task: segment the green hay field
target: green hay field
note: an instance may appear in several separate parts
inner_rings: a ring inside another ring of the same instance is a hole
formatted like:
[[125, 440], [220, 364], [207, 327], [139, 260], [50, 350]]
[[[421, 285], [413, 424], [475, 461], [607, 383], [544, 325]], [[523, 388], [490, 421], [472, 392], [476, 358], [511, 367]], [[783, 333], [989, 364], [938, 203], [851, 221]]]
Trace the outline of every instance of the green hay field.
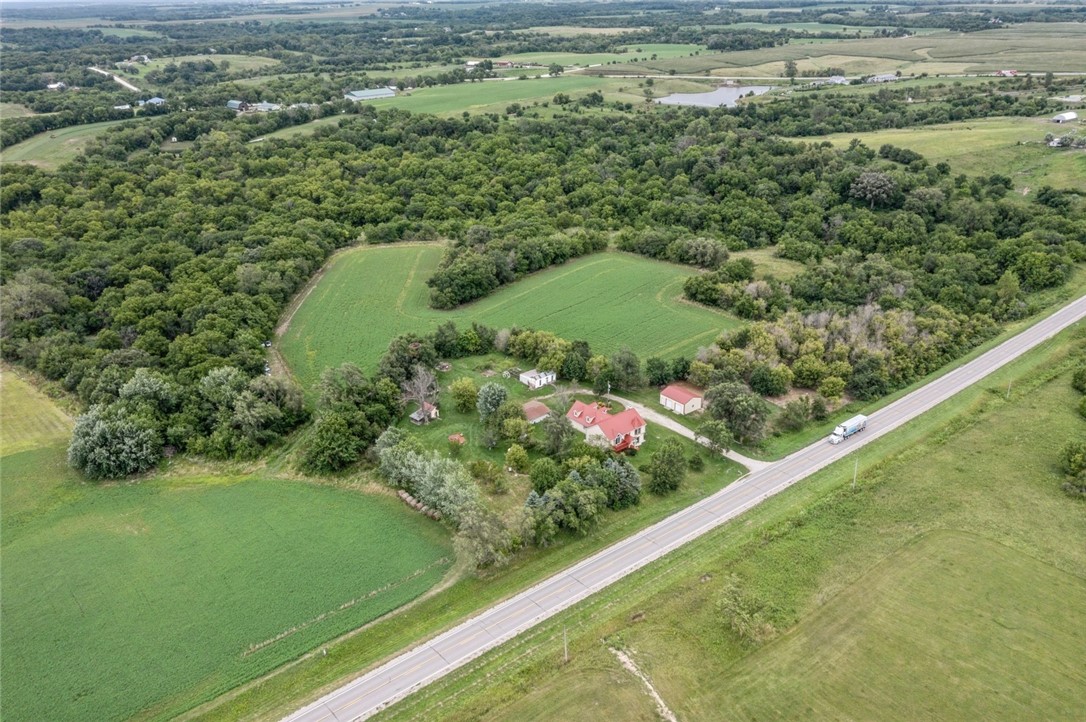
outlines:
[[[1086, 349], [1082, 328], [1067, 332], [859, 454], [859, 485], [852, 489], [852, 459], [831, 466], [731, 523], [559, 616], [384, 713], [382, 719], [543, 719], [555, 699], [591, 700], [600, 710], [629, 708], [629, 689], [607, 647], [621, 648], [631, 655], [679, 719], [1077, 719], [1081, 714], [1086, 665], [1086, 630], [1079, 622], [1086, 614], [1086, 507], [1063, 492], [1056, 459], [1063, 443], [1086, 433], [1086, 424], [1074, 409], [1080, 396], [1070, 388], [1070, 371]], [[767, 624], [769, 640], [759, 645], [741, 641], [720, 605], [731, 579]], [[568, 632], [571, 661], [563, 665], [563, 631]]]
[[26, 117], [35, 115], [34, 111], [22, 105], [13, 103], [0, 102], [0, 118], [5, 118]]
[[338, 255], [299, 307], [281, 341], [285, 359], [307, 389], [324, 369], [349, 361], [372, 371], [393, 336], [411, 331], [426, 332], [449, 320], [464, 326], [476, 321], [496, 328], [529, 327], [551, 331], [568, 339], [587, 339], [595, 352], [611, 353], [627, 345], [639, 356], [692, 354], [700, 346], [709, 345], [722, 330], [736, 328], [739, 322], [730, 316], [680, 301], [682, 281], [694, 272], [690, 269], [618, 253], [595, 254], [530, 276], [475, 303], [450, 311], [438, 311], [427, 307], [429, 289], [424, 282], [437, 269], [443, 250], [437, 245], [363, 247]]
[[171, 474], [123, 484], [88, 485], [66, 465], [64, 441], [56, 442], [62, 415], [47, 400], [3, 373], [4, 454], [0, 461], [0, 517], [3, 569], [0, 669], [4, 684], [3, 717], [14, 720], [167, 719], [272, 669], [417, 597], [442, 578], [451, 565], [451, 548], [445, 528], [409, 510], [395, 498], [263, 477]]
[[217, 65], [226, 60], [229, 64], [229, 70], [234, 72], [258, 69], [278, 64], [279, 61], [272, 58], [252, 55], [218, 54], [203, 54], [201, 55], [192, 55], [154, 58], [141, 68], [141, 76], [153, 71], [161, 69], [172, 63], [177, 64], [184, 62], [201, 62], [210, 60]]
[[854, 138], [858, 138], [875, 151], [885, 143], [910, 149], [922, 154], [930, 162], [948, 161], [955, 173], [978, 175], [1003, 174], [1011, 178], [1018, 193], [1045, 185], [1063, 188], [1081, 188], [1086, 175], [1086, 153], [1068, 148], [1048, 148], [1044, 141], [1045, 134], [1050, 132], [1058, 135], [1068, 131], [1068, 127], [1052, 124], [1047, 116], [1040, 118], [990, 118], [914, 128], [855, 133], [844, 133], [801, 139], [813, 142], [828, 140], [838, 147], [846, 146]]
[[64, 163], [74, 159], [82, 152], [89, 142], [110, 127], [129, 121], [117, 120], [69, 127], [41, 133], [33, 136], [0, 152], [0, 162], [26, 162], [48, 169], [54, 169]]

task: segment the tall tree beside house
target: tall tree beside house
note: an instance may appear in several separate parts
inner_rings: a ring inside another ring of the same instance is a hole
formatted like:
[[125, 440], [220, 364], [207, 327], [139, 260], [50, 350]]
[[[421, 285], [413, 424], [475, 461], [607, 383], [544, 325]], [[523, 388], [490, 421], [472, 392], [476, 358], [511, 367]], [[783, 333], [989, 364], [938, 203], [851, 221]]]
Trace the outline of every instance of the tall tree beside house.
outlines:
[[[424, 409], [429, 405], [436, 405], [439, 388], [434, 373], [428, 368], [421, 365], [416, 365], [412, 374], [409, 378], [402, 382], [401, 387], [405, 402], [413, 402], [417, 404], [419, 409]], [[424, 423], [428, 423], [430, 419], [429, 414], [423, 414]]]
[[652, 455], [649, 466], [650, 480], [647, 488], [654, 494], [663, 495], [678, 489], [685, 475], [686, 467], [682, 444], [674, 439], [667, 439]]
[[480, 388], [477, 396], [476, 407], [480, 415], [480, 419], [484, 424], [488, 422], [489, 418], [498, 412], [498, 411], [506, 401], [508, 397], [508, 392], [505, 387], [500, 384], [493, 382], [489, 382]]

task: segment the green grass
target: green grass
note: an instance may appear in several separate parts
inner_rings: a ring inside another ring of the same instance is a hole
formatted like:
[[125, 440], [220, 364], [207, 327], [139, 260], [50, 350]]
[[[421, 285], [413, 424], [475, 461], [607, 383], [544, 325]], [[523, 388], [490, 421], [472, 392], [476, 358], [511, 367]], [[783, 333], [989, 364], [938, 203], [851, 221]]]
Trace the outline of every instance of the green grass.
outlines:
[[987, 118], [925, 127], [856, 133], [842, 133], [802, 139], [813, 142], [828, 140], [840, 147], [846, 146], [855, 137], [874, 150], [887, 143], [920, 152], [931, 163], [947, 161], [954, 171], [974, 175], [1002, 174], [1010, 177], [1019, 194], [1029, 187], [1034, 191], [1042, 185], [1066, 188], [1081, 188], [1086, 171], [1086, 160], [1081, 151], [1048, 147], [1044, 142], [1045, 133], [1060, 134], [1068, 129], [1054, 124], [1046, 116], [1039, 118]]
[[128, 121], [118, 120], [69, 127], [52, 131], [43, 132], [4, 150], [0, 154], [0, 162], [26, 162], [48, 169], [53, 169], [64, 163], [74, 159], [82, 152], [89, 142], [109, 128]]
[[[1079, 396], [1069, 388], [1070, 369], [1086, 350], [1086, 335], [1081, 327], [1064, 333], [917, 420], [859, 452], [859, 486], [851, 489], [852, 459], [829, 467], [728, 525], [683, 548], [388, 710], [384, 719], [536, 719], [564, 696], [622, 704], [606, 646], [625, 647], [680, 720], [790, 717], [860, 719], [1073, 719], [1080, 713], [1086, 674], [1086, 633], [1076, 621], [1086, 614], [1086, 549], [1080, 542], [1086, 506], [1061, 492], [1057, 452], [1067, 439], [1086, 433], [1086, 423], [1073, 410]], [[759, 647], [740, 640], [717, 605], [732, 577], [771, 623], [770, 640]], [[568, 630], [571, 662], [562, 664], [562, 631]], [[1008, 400], [1003, 393], [1011, 380], [1014, 390]]]
[[561, 92], [571, 95], [587, 93], [597, 89], [603, 90], [608, 86], [607, 82], [598, 78], [587, 76], [572, 75], [555, 78], [543, 78], [523, 80], [490, 81], [439, 86], [413, 90], [393, 98], [365, 102], [382, 108], [394, 107], [415, 112], [440, 114], [466, 111], [473, 112], [503, 112], [506, 106], [513, 102], [528, 103], [550, 101], [555, 94]]
[[741, 251], [730, 254], [732, 259], [748, 258], [755, 263], [755, 278], [762, 278], [773, 276], [779, 280], [786, 281], [802, 272], [805, 267], [802, 263], [775, 256], [775, 248], [768, 247]]
[[119, 28], [115, 27], [100, 27], [95, 28], [107, 36], [111, 36], [123, 38], [139, 37], [154, 38], [163, 38], [162, 34], [157, 32], [143, 29], [128, 27]]
[[26, 117], [35, 115], [34, 111], [20, 104], [3, 102], [0, 102], [0, 118], [5, 118]]
[[0, 457], [66, 440], [71, 428], [71, 419], [36, 389], [20, 378], [11, 369], [2, 369], [0, 373], [0, 411], [3, 415], [3, 422], [0, 426]]
[[141, 67], [141, 76], [156, 70], [161, 70], [171, 63], [178, 64], [185, 62], [201, 62], [210, 60], [217, 65], [226, 60], [229, 64], [229, 72], [246, 71], [263, 68], [278, 64], [278, 60], [266, 57], [251, 55], [221, 54], [201, 54], [197, 55], [155, 57], [148, 63]]
[[306, 388], [316, 381], [323, 369], [349, 361], [372, 371], [393, 336], [409, 331], [426, 332], [449, 320], [463, 326], [475, 321], [500, 329], [519, 326], [551, 331], [567, 339], [587, 339], [595, 352], [611, 353], [627, 345], [640, 356], [692, 354], [700, 346], [709, 345], [722, 330], [739, 327], [736, 318], [681, 301], [681, 284], [694, 270], [621, 253], [597, 254], [543, 271], [503, 288], [484, 299], [452, 311], [436, 311], [427, 306], [429, 288], [424, 283], [440, 263], [442, 248], [436, 245], [362, 247], [337, 256], [298, 309], [282, 341], [282, 351], [291, 368]]
[[[468, 576], [397, 614], [380, 621], [357, 634], [329, 646], [327, 656], [308, 658], [261, 681], [259, 685], [222, 699], [192, 717], [201, 720], [277, 719], [297, 708], [302, 699], [312, 695], [314, 690], [351, 676], [384, 658], [458, 623], [471, 614], [519, 591], [601, 549], [711, 494], [738, 478], [742, 467], [701, 450], [707, 464], [702, 472], [688, 474], [680, 490], [666, 497], [643, 494], [641, 505], [618, 512], [607, 512], [598, 527], [585, 536], [565, 536], [557, 546], [545, 550], [531, 549], [521, 553], [507, 567], [484, 576]], [[509, 500], [519, 491], [526, 492], [527, 482], [522, 480], [510, 488]], [[649, 439], [662, 440], [670, 435], [649, 426]], [[633, 459], [636, 465], [648, 460], [643, 453]], [[684, 441], [688, 449], [693, 449], [692, 443]]]
[[565, 66], [582, 66], [607, 63], [614, 61], [626, 62], [636, 58], [648, 60], [655, 54], [659, 59], [684, 57], [698, 51], [705, 52], [704, 46], [688, 44], [657, 44], [647, 43], [626, 46], [625, 52], [611, 53], [568, 53], [552, 52], [522, 53], [503, 56], [499, 60], [510, 60], [516, 62], [537, 64], [546, 66], [555, 63]]
[[125, 484], [89, 485], [67, 466], [64, 442], [56, 440], [62, 416], [45, 397], [3, 372], [4, 446], [0, 466], [0, 523], [4, 569], [2, 596], [4, 623], [0, 629], [0, 674], [4, 680], [4, 718], [64, 720], [170, 717], [267, 672], [414, 599], [438, 582], [453, 564], [447, 529], [411, 511], [391, 496], [257, 476], [176, 471]]

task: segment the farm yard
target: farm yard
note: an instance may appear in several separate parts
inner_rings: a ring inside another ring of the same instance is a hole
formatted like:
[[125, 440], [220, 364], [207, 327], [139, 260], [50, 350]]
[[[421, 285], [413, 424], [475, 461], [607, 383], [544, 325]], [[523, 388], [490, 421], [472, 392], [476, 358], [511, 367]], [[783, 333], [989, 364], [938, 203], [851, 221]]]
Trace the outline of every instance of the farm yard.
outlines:
[[64, 720], [129, 718], [137, 715], [169, 717], [290, 660], [413, 599], [440, 580], [451, 566], [452, 549], [445, 529], [412, 512], [390, 496], [221, 471], [175, 470], [131, 484], [89, 485], [65, 463], [67, 418], [42, 396], [4, 370], [2, 392], [5, 412], [0, 500], [4, 561], [2, 655], [5, 718]]
[[[837, 463], [748, 513], [744, 524], [725, 526], [587, 601], [383, 713], [378, 719], [544, 719], [558, 698], [590, 700], [601, 709], [631, 709], [631, 719], [646, 715], [632, 699], [629, 686], [640, 683], [618, 665], [608, 648], [621, 649], [632, 658], [680, 720], [772, 719], [791, 709], [813, 717], [882, 718], [1073, 719], [1079, 711], [1086, 664], [1086, 637], [1080, 625], [1067, 624], [1086, 613], [1086, 549], [1066, 541], [1081, 536], [1083, 507], [1060, 489], [1062, 474], [1055, 461], [1062, 443], [1083, 427], [1069, 373], [1083, 350], [1082, 332], [1071, 330], [859, 454], [859, 486], [851, 489], [852, 461]], [[563, 630], [568, 633], [570, 662], [563, 665]], [[1050, 431], [1042, 438], [1023, 430], [1041, 425]]]
[[589, 340], [594, 352], [611, 353], [627, 345], [640, 356], [693, 354], [699, 346], [708, 346], [723, 330], [739, 327], [738, 319], [679, 300], [683, 279], [694, 273], [691, 269], [619, 253], [596, 254], [538, 273], [492, 294], [487, 298], [449, 312], [429, 309], [427, 279], [436, 269], [443, 253], [439, 245], [373, 246], [347, 251], [332, 260], [324, 275], [297, 309], [282, 340], [282, 352], [289, 366], [307, 389], [324, 369], [349, 361], [372, 371], [393, 336], [411, 331], [430, 332], [446, 320], [468, 325], [473, 321], [498, 328], [518, 326], [551, 331], [564, 338]]

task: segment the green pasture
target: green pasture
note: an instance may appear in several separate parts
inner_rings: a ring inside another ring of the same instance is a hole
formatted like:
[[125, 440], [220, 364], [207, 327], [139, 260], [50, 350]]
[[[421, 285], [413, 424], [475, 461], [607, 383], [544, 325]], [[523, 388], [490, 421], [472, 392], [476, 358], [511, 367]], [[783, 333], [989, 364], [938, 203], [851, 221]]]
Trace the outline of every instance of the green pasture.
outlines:
[[606, 28], [600, 27], [574, 26], [538, 26], [527, 28], [527, 32], [539, 33], [559, 37], [571, 37], [581, 35], [619, 35], [637, 31], [644, 28], [620, 27], [614, 27]]
[[41, 133], [33, 136], [0, 152], [0, 162], [26, 162], [48, 169], [53, 169], [79, 155], [91, 140], [109, 128], [128, 121], [124, 120], [116, 120], [69, 127]]
[[547, 66], [554, 63], [564, 66], [583, 66], [613, 62], [625, 62], [637, 59], [649, 60], [654, 54], [659, 59], [684, 57], [699, 51], [705, 52], [704, 46], [689, 44], [660, 44], [647, 43], [625, 46], [624, 52], [612, 53], [566, 53], [556, 52], [520, 53], [503, 56], [498, 59], [522, 63], [531, 63]]
[[4, 416], [0, 427], [0, 457], [21, 451], [67, 440], [71, 427], [71, 419], [43, 394], [9, 369], [2, 369], [0, 373], [0, 412]]
[[773, 276], [779, 280], [786, 281], [802, 272], [805, 268], [804, 264], [776, 256], [776, 247], [767, 247], [743, 250], [733, 253], [729, 256], [733, 259], [747, 258], [755, 263], [755, 277], [764, 279], [769, 276]]
[[524, 104], [536, 101], [540, 103], [550, 101], [555, 94], [561, 92], [574, 97], [599, 89], [605, 93], [609, 83], [598, 78], [588, 76], [573, 75], [554, 78], [539, 78], [523, 80], [495, 80], [473, 83], [463, 83], [418, 89], [399, 94], [396, 98], [381, 99], [367, 102], [378, 107], [394, 107], [421, 113], [493, 112], [502, 113], [507, 105], [514, 102]]
[[224, 54], [200, 54], [193, 55], [156, 57], [141, 67], [141, 75], [165, 68], [169, 64], [179, 64], [183, 62], [201, 62], [210, 60], [217, 65], [226, 60], [229, 64], [229, 72], [246, 71], [263, 68], [278, 64], [279, 61], [272, 58], [252, 55]]
[[391, 496], [374, 496], [357, 490], [227, 473], [170, 473], [123, 484], [88, 484], [67, 466], [59, 410], [25, 384], [17, 384], [6, 370], [3, 379], [4, 446], [0, 466], [0, 519], [4, 573], [2, 596], [4, 623], [0, 629], [0, 673], [4, 681], [4, 718], [29, 720], [168, 718], [267, 672], [329, 640], [403, 605], [439, 581], [451, 566], [451, 548], [445, 528], [411, 511]]
[[[680, 720], [809, 718], [872, 719], [1076, 719], [1086, 678], [1086, 629], [1076, 622], [1086, 614], [1086, 548], [1081, 544], [1086, 508], [1061, 490], [1057, 455], [1065, 441], [1086, 434], [1086, 423], [1074, 410], [1080, 396], [1070, 388], [1070, 371], [1086, 349], [1086, 335], [1081, 327], [1064, 333], [946, 403], [858, 453], [858, 485], [852, 486], [852, 458], [827, 468], [725, 526], [573, 608], [383, 713], [382, 719], [544, 719], [557, 698], [592, 700], [594, 709], [630, 708], [629, 677], [615, 662], [607, 647], [625, 649]], [[736, 587], [764, 642], [746, 642], [733, 629], [721, 601]], [[563, 663], [563, 633], [568, 634], [570, 663]]]
[[35, 115], [34, 111], [20, 104], [12, 103], [0, 102], [0, 118], [4, 118], [25, 117]]
[[98, 30], [105, 35], [123, 38], [142, 37], [158, 39], [163, 37], [163, 34], [153, 31], [131, 27], [98, 27], [93, 29]]
[[600, 253], [545, 270], [501, 289], [486, 298], [452, 311], [437, 311], [427, 306], [429, 290], [424, 281], [435, 272], [444, 251], [437, 245], [362, 247], [336, 256], [318, 283], [297, 309], [281, 342], [285, 359], [306, 388], [315, 383], [323, 369], [350, 361], [372, 371], [393, 336], [411, 331], [427, 333], [448, 320], [464, 327], [474, 321], [497, 328], [528, 327], [551, 331], [566, 339], [587, 339], [595, 352], [610, 353], [627, 346], [640, 356], [693, 354], [699, 346], [709, 345], [722, 330], [740, 325], [733, 317], [681, 301], [682, 280], [694, 273], [691, 269], [619, 253]]
[[1044, 141], [1046, 133], [1062, 134], [1069, 131], [1069, 127], [1053, 124], [1047, 116], [1039, 118], [986, 118], [939, 125], [858, 133], [843, 133], [801, 139], [813, 142], [829, 140], [836, 146], [846, 146], [854, 138], [858, 138], [875, 151], [885, 143], [914, 150], [933, 163], [944, 161], [949, 163], [954, 171], [974, 175], [1002, 174], [1011, 178], [1018, 193], [1034, 191], [1042, 185], [1066, 188], [1082, 188], [1086, 178], [1086, 156], [1080, 151], [1067, 148], [1048, 148]]

